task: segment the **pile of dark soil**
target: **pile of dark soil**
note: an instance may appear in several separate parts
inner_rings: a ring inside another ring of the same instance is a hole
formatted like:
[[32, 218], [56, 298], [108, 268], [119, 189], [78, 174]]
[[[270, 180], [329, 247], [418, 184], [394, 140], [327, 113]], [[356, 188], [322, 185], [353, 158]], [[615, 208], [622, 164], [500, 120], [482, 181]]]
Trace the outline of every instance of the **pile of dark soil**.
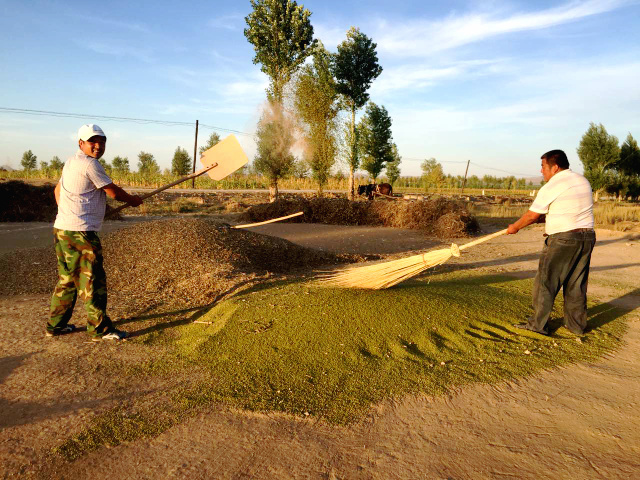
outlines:
[[[102, 241], [109, 292], [125, 299], [130, 306], [129, 313], [162, 305], [193, 307], [210, 303], [220, 295], [257, 277], [273, 274], [291, 274], [314, 267], [358, 260], [356, 256], [337, 255], [299, 246], [285, 240], [233, 228], [228, 225], [209, 220], [191, 218], [147, 222], [107, 234]], [[34, 293], [51, 293], [57, 280], [55, 253], [51, 247], [26, 250], [0, 255], [0, 274], [4, 280], [0, 284], [0, 295], [12, 295]]]
[[22, 181], [16, 180], [12, 180], [4, 182], [0, 182], [0, 222], [53, 221], [54, 221], [57, 213], [57, 206], [55, 200], [54, 193], [55, 185], [51, 184], [46, 184], [42, 186], [31, 185]]
[[244, 217], [245, 221], [258, 222], [303, 211], [304, 215], [291, 219], [292, 222], [319, 223], [342, 225], [375, 225], [422, 230], [428, 234], [440, 237], [456, 237], [467, 236], [479, 231], [479, 226], [476, 220], [460, 202], [440, 197], [422, 201], [352, 201], [342, 198], [316, 198], [281, 199], [273, 203], [257, 205], [248, 209]]

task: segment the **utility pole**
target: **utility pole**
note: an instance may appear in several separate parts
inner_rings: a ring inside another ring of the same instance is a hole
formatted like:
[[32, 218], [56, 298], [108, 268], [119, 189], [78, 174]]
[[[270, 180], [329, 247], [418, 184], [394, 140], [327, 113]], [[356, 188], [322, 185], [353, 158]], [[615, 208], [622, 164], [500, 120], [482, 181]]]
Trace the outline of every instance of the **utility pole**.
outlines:
[[[200, 121], [196, 120], [195, 131], [194, 151], [193, 162], [193, 173], [195, 173], [196, 168], [197, 154], [197, 150], [198, 130], [199, 122]], [[195, 188], [195, 176], [192, 180], [192, 188]]]
[[470, 160], [468, 160], [467, 164], [463, 181], [461, 189], [461, 194], [463, 193], [466, 182], [468, 170], [469, 168]]

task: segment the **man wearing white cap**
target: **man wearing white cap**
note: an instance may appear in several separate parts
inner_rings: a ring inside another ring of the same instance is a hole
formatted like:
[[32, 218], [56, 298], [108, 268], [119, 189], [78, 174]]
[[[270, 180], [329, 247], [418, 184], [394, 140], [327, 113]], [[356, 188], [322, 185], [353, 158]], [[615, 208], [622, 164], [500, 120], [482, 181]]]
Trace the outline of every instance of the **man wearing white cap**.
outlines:
[[116, 330], [106, 312], [107, 298], [106, 276], [103, 266], [102, 247], [97, 233], [101, 228], [106, 210], [106, 195], [119, 201], [138, 207], [143, 201], [138, 195], [131, 195], [113, 183], [98, 160], [105, 152], [106, 136], [98, 125], [88, 124], [81, 127], [78, 133], [79, 151], [65, 163], [60, 180], [54, 189], [58, 210], [54, 226], [54, 241], [58, 264], [59, 278], [51, 301], [50, 316], [46, 332], [47, 336], [55, 336], [75, 331], [75, 326], [69, 323], [78, 294], [84, 302], [88, 317], [87, 331], [94, 341], [111, 340], [120, 340], [126, 337], [126, 332]]

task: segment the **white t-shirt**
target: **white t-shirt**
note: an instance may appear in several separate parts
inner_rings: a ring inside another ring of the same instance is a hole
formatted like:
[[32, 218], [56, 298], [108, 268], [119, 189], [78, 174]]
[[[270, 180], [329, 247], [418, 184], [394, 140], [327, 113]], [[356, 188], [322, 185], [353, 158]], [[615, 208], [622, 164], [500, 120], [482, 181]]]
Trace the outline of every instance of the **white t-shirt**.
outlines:
[[112, 181], [96, 158], [86, 155], [79, 149], [74, 156], [69, 158], [64, 165], [60, 181], [60, 192], [57, 216], [53, 228], [72, 231], [100, 231], [106, 210], [106, 193], [101, 188], [113, 182]]
[[594, 224], [593, 209], [593, 197], [591, 187], [587, 179], [583, 176], [567, 169], [558, 172], [540, 189], [530, 209], [534, 213], [546, 214], [546, 222], [545, 231], [549, 235], [581, 228], [593, 228]]

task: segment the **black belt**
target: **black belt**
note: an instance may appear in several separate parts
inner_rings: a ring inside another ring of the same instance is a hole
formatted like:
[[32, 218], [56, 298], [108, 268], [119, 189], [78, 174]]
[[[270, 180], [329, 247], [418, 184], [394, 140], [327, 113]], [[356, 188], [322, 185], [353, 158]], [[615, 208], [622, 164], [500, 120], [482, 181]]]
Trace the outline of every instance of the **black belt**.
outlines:
[[[594, 232], [594, 229], [592, 228], [578, 228], [576, 229], [575, 229], [563, 232], [557, 232], [558, 234], [561, 233], [571, 233], [590, 232]], [[542, 235], [545, 237], [549, 236], [550, 235], [545, 233], [545, 234]]]

